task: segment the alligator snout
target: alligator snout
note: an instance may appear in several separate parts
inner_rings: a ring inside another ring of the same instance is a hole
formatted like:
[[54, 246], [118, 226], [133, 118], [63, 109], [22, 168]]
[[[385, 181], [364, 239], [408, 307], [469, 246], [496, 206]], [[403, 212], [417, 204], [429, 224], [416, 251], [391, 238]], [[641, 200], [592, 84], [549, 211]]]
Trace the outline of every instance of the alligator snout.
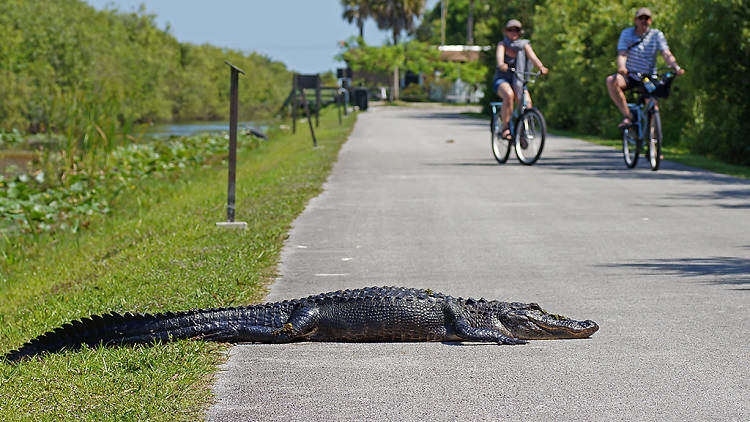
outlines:
[[599, 330], [599, 327], [597, 323], [592, 320], [586, 320], [581, 323], [582, 327], [582, 334], [585, 334], [585, 336], [589, 336], [594, 334], [595, 333]]

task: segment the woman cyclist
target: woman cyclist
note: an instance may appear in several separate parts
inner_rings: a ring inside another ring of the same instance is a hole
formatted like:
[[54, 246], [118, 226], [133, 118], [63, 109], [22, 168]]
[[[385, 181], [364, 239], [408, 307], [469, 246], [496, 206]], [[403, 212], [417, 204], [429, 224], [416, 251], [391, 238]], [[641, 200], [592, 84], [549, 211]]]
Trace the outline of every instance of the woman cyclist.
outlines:
[[[516, 68], [519, 56], [528, 58], [545, 76], [549, 70], [543, 65], [534, 52], [529, 41], [521, 38], [522, 28], [520, 21], [512, 19], [506, 23], [504, 40], [498, 43], [496, 52], [497, 66], [494, 78], [494, 89], [498, 96], [502, 98], [501, 117], [503, 124], [502, 138], [510, 139], [510, 132], [509, 125], [513, 110], [513, 101], [520, 102], [513, 89], [514, 73], [509, 69]], [[530, 94], [527, 89], [525, 93], [528, 100], [528, 107], [532, 107]]]

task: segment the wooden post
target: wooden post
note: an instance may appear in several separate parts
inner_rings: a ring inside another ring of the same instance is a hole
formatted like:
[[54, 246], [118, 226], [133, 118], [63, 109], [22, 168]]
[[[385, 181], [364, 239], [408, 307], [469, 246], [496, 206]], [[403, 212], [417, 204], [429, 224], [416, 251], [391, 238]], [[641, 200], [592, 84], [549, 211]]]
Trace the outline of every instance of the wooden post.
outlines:
[[296, 133], [296, 126], [298, 103], [298, 74], [295, 73], [293, 76], [293, 86], [292, 117], [292, 127], [293, 133]]
[[306, 99], [304, 92], [304, 90], [301, 90], [301, 96], [303, 104], [307, 117], [313, 141], [314, 148], [315, 147], [317, 146], [317, 142], [314, 131], [309, 105]]
[[336, 89], [334, 96], [335, 94], [335, 98], [337, 109], [338, 120], [340, 125], [342, 124], [342, 114], [341, 110], [342, 94], [337, 90]]
[[320, 78], [317, 74], [316, 83], [316, 108], [315, 112], [316, 116], [316, 127], [319, 127], [319, 115], [321, 104], [321, 85]]

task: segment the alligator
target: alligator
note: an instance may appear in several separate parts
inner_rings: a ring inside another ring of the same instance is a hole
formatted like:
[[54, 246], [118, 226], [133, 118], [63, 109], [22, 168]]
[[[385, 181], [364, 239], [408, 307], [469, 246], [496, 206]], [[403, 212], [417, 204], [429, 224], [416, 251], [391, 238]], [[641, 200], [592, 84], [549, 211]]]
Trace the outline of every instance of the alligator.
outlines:
[[94, 347], [100, 345], [150, 344], [178, 339], [193, 339], [233, 343], [241, 342], [282, 343], [298, 341], [370, 342], [425, 341], [474, 341], [513, 345], [525, 343], [529, 340], [587, 338], [600, 328], [591, 320], [579, 321], [544, 311], [538, 304], [454, 297], [426, 289], [395, 287], [370, 287], [361, 289], [341, 290], [293, 300], [249, 306], [156, 313], [109, 313], [76, 320], [36, 337], [19, 348], [4, 355], [5, 360], [12, 362], [42, 354], [78, 349], [84, 345]]

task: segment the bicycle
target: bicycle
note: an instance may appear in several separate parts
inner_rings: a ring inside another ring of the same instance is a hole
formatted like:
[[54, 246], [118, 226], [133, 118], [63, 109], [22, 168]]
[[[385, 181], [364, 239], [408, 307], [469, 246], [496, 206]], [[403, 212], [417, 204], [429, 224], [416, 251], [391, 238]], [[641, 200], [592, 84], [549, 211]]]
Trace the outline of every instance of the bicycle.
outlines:
[[636, 166], [643, 142], [646, 141], [650, 167], [654, 171], [658, 170], [662, 157], [662, 141], [661, 122], [657, 98], [667, 98], [672, 82], [677, 75], [672, 71], [661, 73], [657, 73], [649, 75], [640, 73], [635, 75], [641, 79], [642, 83], [638, 85], [636, 92], [637, 102], [627, 104], [632, 116], [632, 124], [623, 130], [623, 157], [627, 167], [632, 168]]
[[527, 102], [526, 91], [527, 85], [534, 83], [541, 72], [523, 72], [523, 100], [515, 108], [509, 125], [510, 133], [510, 139], [502, 138], [503, 125], [497, 123], [501, 120], [499, 114], [503, 102], [490, 102], [492, 114], [491, 127], [491, 144], [493, 154], [498, 163], [502, 164], [507, 161], [512, 146], [515, 146], [516, 155], [521, 164], [532, 165], [540, 158], [544, 145], [546, 133], [546, 124], [542, 113], [536, 108], [527, 108]]

